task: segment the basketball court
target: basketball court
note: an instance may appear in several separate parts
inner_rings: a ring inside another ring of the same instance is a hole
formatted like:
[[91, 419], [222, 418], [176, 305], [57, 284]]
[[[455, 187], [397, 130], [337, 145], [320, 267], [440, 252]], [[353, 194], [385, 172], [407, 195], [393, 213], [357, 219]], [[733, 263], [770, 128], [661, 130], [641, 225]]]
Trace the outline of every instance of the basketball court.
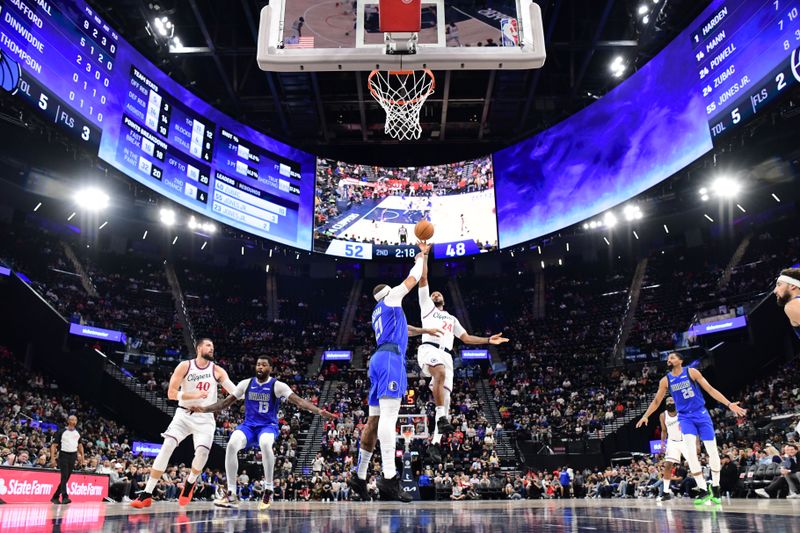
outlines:
[[257, 503], [246, 503], [236, 510], [215, 507], [210, 503], [192, 503], [183, 511], [174, 503], [157, 503], [147, 510], [133, 511], [125, 504], [74, 504], [67, 506], [37, 505], [7, 505], [0, 507], [0, 530], [7, 532], [84, 531], [93, 532], [176, 531], [203, 531], [207, 533], [251, 531], [387, 532], [410, 531], [596, 531], [619, 532], [637, 531], [650, 532], [787, 532], [795, 530], [800, 501], [733, 500], [720, 506], [696, 508], [689, 500], [656, 504], [654, 500], [523, 500], [517, 501], [383, 503], [319, 502], [277, 502], [267, 511], [259, 513]]

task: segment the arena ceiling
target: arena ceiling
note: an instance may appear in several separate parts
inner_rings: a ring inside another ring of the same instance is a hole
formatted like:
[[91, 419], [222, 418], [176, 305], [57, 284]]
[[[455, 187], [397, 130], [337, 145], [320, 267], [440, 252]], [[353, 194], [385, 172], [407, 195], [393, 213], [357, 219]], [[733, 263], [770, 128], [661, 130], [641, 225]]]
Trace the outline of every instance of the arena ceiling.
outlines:
[[[436, 73], [442, 88], [425, 105], [421, 118], [424, 135], [407, 157], [398, 157], [400, 153], [383, 132], [384, 113], [365, 92], [366, 75], [354, 72], [316, 73], [264, 73], [256, 66], [255, 49], [259, 11], [269, 2], [253, 0], [89, 0], [91, 4], [137, 48], [179, 82], [225, 112], [277, 138], [322, 154], [348, 158], [348, 154], [364, 159], [363, 146], [368, 142], [371, 147], [369, 158], [381, 163], [386, 153], [396, 163], [441, 159], [450, 160], [483, 154], [552, 125], [601, 97], [652, 57], [709, 3], [705, 1], [675, 0], [537, 0], [543, 10], [548, 56], [544, 69], [537, 71], [468, 71]], [[147, 27], [157, 15], [169, 17], [183, 46], [203, 49], [192, 53], [170, 53], [168, 43]], [[612, 76], [608, 66], [616, 56], [622, 56], [629, 67], [621, 78]], [[652, 13], [646, 25], [638, 11], [641, 5], [647, 5]]]

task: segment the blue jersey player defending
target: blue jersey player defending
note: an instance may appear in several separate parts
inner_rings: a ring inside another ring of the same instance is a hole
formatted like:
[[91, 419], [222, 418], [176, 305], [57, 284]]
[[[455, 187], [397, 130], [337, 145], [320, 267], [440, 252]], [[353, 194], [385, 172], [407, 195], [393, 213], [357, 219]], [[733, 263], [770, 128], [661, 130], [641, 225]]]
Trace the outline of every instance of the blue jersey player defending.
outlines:
[[[737, 402], [731, 402], [708, 382], [696, 368], [683, 368], [683, 355], [677, 352], [671, 352], [667, 358], [668, 374], [659, 382], [659, 388], [654, 399], [642, 417], [637, 423], [636, 427], [646, 426], [650, 415], [660, 406], [669, 389], [677, 409], [679, 425], [683, 434], [684, 451], [691, 473], [697, 483], [698, 497], [694, 500], [697, 505], [720, 503], [720, 491], [719, 487], [721, 463], [718, 451], [713, 424], [705, 405], [703, 390], [738, 416], [745, 416], [747, 411], [739, 406]], [[712, 476], [712, 491], [708, 491], [697, 452], [697, 441], [698, 437], [702, 440], [708, 457]]]
[[288, 401], [310, 412], [329, 418], [336, 418], [335, 415], [317, 407], [310, 402], [297, 396], [288, 385], [270, 376], [272, 370], [270, 357], [263, 355], [257, 358], [255, 377], [240, 381], [231, 395], [209, 406], [191, 408], [193, 412], [216, 412], [226, 409], [238, 400], [245, 399], [245, 420], [233, 432], [227, 445], [225, 462], [228, 489], [226, 495], [213, 503], [218, 506], [231, 508], [238, 506], [237, 485], [238, 461], [238, 452], [247, 447], [257, 446], [261, 449], [265, 480], [264, 496], [260, 506], [261, 511], [268, 509], [271, 503], [273, 488], [273, 473], [275, 462], [273, 445], [279, 433], [278, 413], [282, 399]]
[[785, 313], [789, 319], [796, 335], [800, 338], [800, 268], [790, 268], [782, 270], [779, 277], [776, 282], [776, 286], [773, 292], [776, 296], [777, 304], [783, 308]]
[[376, 339], [377, 347], [369, 362], [370, 389], [368, 398], [369, 416], [361, 437], [357, 474], [350, 479], [350, 486], [364, 502], [368, 499], [366, 476], [377, 439], [381, 442], [382, 474], [377, 483], [382, 500], [412, 501], [409, 497], [400, 491], [400, 484], [395, 465], [396, 427], [402, 400], [407, 388], [406, 356], [409, 334], [409, 329], [402, 305], [402, 300], [426, 273], [429, 244], [419, 243], [420, 251], [415, 258], [415, 265], [403, 283], [392, 288], [384, 284], [375, 287], [373, 293], [376, 303], [371, 320]]

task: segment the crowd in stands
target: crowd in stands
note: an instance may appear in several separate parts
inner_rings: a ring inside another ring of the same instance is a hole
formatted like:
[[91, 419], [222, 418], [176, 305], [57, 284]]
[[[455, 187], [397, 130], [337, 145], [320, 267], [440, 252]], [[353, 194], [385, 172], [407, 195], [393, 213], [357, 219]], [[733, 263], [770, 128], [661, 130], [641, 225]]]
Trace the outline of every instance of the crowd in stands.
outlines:
[[396, 168], [377, 167], [365, 165], [350, 164], [328, 160], [322, 160], [317, 169], [316, 181], [315, 216], [316, 227], [323, 225], [329, 220], [368, 200], [378, 200], [391, 196], [407, 197], [457, 194], [477, 192], [493, 188], [494, 183], [491, 157], [474, 160], [435, 166]]

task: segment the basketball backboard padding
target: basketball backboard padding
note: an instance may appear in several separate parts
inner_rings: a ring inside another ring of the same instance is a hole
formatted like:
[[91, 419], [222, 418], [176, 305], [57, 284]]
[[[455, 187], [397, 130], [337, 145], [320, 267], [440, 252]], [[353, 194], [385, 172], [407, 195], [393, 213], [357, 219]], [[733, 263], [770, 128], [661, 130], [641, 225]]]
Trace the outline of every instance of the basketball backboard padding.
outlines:
[[[322, 48], [306, 47], [302, 44], [287, 47], [284, 38], [286, 22], [284, 18], [286, 3], [293, 0], [272, 0], [261, 12], [257, 56], [259, 66], [262, 70], [275, 72], [370, 71], [374, 69], [387, 70], [418, 70], [426, 68], [434, 70], [516, 70], [541, 68], [545, 64], [546, 55], [541, 10], [532, 0], [519, 0], [519, 43], [515, 46], [465, 46], [453, 47], [445, 46], [441, 37], [445, 32], [442, 24], [438, 29], [438, 44], [419, 44], [415, 54], [387, 54], [384, 45], [367, 44], [363, 42], [363, 32], [354, 37], [355, 47], [332, 47]], [[359, 0], [358, 5], [358, 32], [363, 30], [363, 16], [365, 5], [377, 4], [378, 0]], [[423, 5], [430, 4], [437, 10], [438, 16], [442, 21], [444, 0], [422, 0]]]
[[386, 33], [400, 32], [401, 33], [413, 33], [421, 31], [421, 0], [380, 0], [380, 10], [379, 17], [380, 31]]

